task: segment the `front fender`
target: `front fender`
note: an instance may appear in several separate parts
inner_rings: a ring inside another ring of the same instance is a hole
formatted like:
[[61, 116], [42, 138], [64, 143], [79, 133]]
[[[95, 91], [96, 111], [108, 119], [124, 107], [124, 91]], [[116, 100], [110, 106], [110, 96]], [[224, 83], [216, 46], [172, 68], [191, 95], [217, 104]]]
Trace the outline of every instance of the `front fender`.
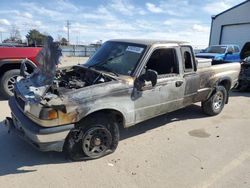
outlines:
[[219, 54], [215, 56], [214, 59], [214, 60], [221, 61], [225, 60], [225, 56], [226, 58], [225, 54]]
[[110, 103], [103, 103], [99, 105], [96, 101], [94, 106], [90, 107], [88, 111], [84, 111], [89, 108], [87, 106], [83, 107], [85, 109], [81, 110], [77, 110], [82, 112], [84, 112], [79, 114], [79, 120], [80, 120], [94, 113], [102, 111], [114, 111], [122, 115], [124, 122], [124, 127], [126, 127], [134, 123], [134, 112], [132, 104], [133, 103], [129, 104], [128, 102], [126, 103], [123, 102], [121, 106], [121, 103], [112, 104]]
[[110, 110], [119, 112], [123, 116], [124, 120], [124, 125], [125, 127], [130, 125], [134, 123], [135, 119], [134, 107], [134, 103], [131, 98], [131, 93], [127, 91], [128, 92], [124, 91], [114, 94], [115, 93], [110, 93], [110, 95], [103, 96], [97, 97], [99, 98], [94, 98], [91, 100], [87, 100], [83, 98], [83, 100], [81, 101], [74, 101], [74, 106], [77, 106], [78, 118], [76, 119], [80, 120], [93, 113], [104, 110]]

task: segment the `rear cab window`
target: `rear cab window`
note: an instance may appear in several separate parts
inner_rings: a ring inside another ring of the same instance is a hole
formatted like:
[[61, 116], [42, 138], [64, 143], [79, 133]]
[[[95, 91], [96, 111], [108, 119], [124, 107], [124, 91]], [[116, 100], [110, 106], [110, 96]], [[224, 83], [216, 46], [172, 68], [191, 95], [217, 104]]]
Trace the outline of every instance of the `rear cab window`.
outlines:
[[194, 71], [194, 66], [195, 60], [193, 54], [193, 50], [191, 46], [181, 46], [182, 59], [183, 63], [184, 74], [187, 73], [195, 72]]
[[239, 53], [240, 51], [238, 46], [234, 46], [234, 51], [235, 53]]

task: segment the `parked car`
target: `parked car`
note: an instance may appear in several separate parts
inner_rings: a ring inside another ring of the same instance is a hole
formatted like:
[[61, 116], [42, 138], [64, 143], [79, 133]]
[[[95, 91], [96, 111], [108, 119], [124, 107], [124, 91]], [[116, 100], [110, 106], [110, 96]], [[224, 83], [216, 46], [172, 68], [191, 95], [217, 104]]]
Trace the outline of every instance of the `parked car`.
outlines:
[[245, 91], [249, 89], [250, 87], [250, 42], [246, 42], [241, 51], [240, 56], [242, 60], [241, 65], [241, 69], [239, 77], [239, 84], [237, 88], [238, 89], [241, 91]]
[[216, 61], [227, 62], [240, 62], [240, 49], [238, 45], [213, 45], [211, 46], [210, 46], [204, 50], [203, 50], [199, 53], [194, 56], [201, 58], [206, 58], [211, 59]]
[[25, 45], [24, 44], [12, 43], [0, 43], [0, 47], [24, 47]]
[[149, 40], [112, 40], [105, 42], [97, 52], [84, 64], [56, 70], [60, 52], [49, 37], [44, 48], [38, 56], [39, 66], [33, 74], [18, 81], [14, 91], [15, 95], [9, 101], [12, 117], [7, 117], [5, 123], [11, 132], [15, 132], [41, 151], [63, 151], [73, 160], [95, 159], [114, 152], [118, 144], [119, 138], [119, 127], [127, 128], [145, 120], [182, 108], [197, 102], [201, 102], [204, 113], [213, 116], [220, 113], [228, 102], [228, 92], [237, 83], [240, 70], [240, 63], [234, 63], [211, 66], [211, 60], [195, 59], [192, 47], [181, 42]]
[[27, 58], [27, 64], [28, 72], [32, 72], [32, 71], [36, 66], [37, 63], [35, 58], [40, 50], [42, 49], [40, 48], [26, 47], [0, 47], [0, 96], [6, 99], [13, 95], [14, 84], [18, 75], [20, 75], [20, 70], [21, 62], [25, 59]]

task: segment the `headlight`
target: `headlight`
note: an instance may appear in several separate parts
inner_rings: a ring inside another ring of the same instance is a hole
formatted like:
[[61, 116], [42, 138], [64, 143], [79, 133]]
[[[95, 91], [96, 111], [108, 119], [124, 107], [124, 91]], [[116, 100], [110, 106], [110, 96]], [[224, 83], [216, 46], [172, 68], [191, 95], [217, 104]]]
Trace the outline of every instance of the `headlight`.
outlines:
[[49, 120], [56, 119], [58, 118], [58, 114], [57, 110], [49, 108], [43, 108], [40, 113], [39, 116], [40, 119], [45, 120]]

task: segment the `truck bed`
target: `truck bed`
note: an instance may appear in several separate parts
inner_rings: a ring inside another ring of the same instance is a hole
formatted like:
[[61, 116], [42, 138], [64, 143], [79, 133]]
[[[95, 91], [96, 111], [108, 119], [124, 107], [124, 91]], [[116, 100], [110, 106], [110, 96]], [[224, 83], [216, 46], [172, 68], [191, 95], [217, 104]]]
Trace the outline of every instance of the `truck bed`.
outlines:
[[[200, 76], [200, 89], [208, 87], [215, 84], [216, 80], [217, 81], [219, 80], [217, 79], [230, 78], [231, 83], [230, 84], [230, 88], [227, 89], [231, 89], [232, 88], [237, 84], [240, 70], [241, 65], [237, 62], [233, 63], [228, 63], [222, 64], [212, 65], [212, 61], [201, 59], [197, 59], [198, 61], [198, 67], [197, 72]], [[206, 81], [209, 80], [209, 82]]]
[[212, 65], [212, 60], [210, 59], [200, 58], [196, 58], [196, 59], [198, 63], [197, 65], [199, 65], [196, 67], [200, 68], [209, 67]]

